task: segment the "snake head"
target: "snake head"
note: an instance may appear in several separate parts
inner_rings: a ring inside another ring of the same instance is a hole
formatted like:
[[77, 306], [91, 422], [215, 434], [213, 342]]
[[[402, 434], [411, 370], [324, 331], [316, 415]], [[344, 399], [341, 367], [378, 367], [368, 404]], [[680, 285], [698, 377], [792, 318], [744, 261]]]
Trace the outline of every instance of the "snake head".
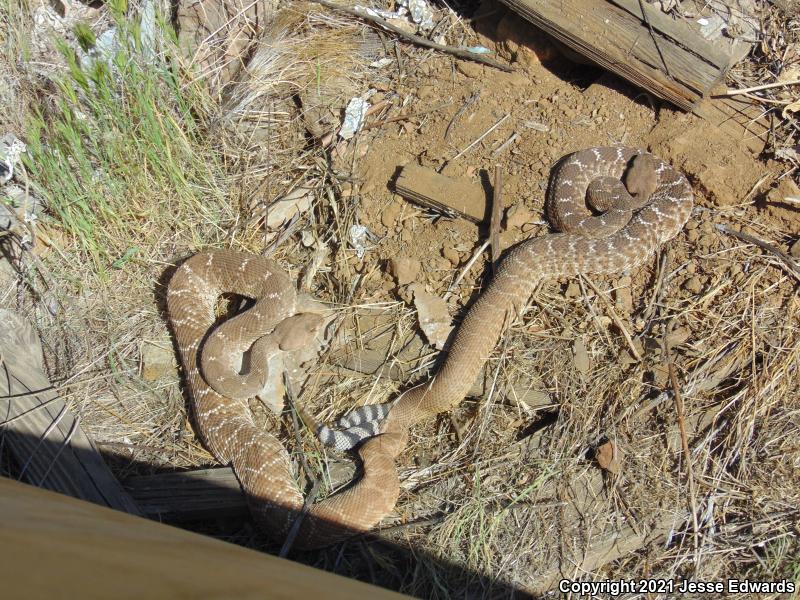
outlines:
[[630, 195], [641, 201], [646, 201], [654, 192], [658, 184], [658, 171], [659, 161], [653, 156], [649, 154], [641, 154], [634, 157], [624, 176], [624, 183]]

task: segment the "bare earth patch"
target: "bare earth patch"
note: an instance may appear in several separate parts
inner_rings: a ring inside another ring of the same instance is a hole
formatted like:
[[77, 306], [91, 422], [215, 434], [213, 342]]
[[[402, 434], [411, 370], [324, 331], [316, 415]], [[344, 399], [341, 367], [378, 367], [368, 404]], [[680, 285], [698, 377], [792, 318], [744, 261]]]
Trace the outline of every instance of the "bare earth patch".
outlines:
[[[800, 580], [800, 304], [797, 271], [778, 254], [721, 231], [719, 226], [750, 235], [788, 253], [800, 234], [797, 170], [774, 158], [757, 158], [698, 117], [681, 113], [593, 67], [568, 62], [542, 35], [525, 40], [514, 20], [499, 4], [473, 27], [453, 16], [453, 30], [515, 62], [510, 73], [387, 41], [388, 52], [359, 26], [312, 5], [291, 3], [282, 22], [294, 43], [273, 56], [283, 79], [238, 88], [227, 105], [201, 89], [191, 111], [200, 135], [187, 141], [186, 169], [175, 171], [176, 194], [144, 170], [131, 185], [129, 213], [118, 229], [104, 229], [110, 254], [94, 259], [52, 211], [42, 217], [36, 246], [17, 252], [22, 271], [6, 276], [1, 301], [34, 319], [44, 340], [51, 375], [119, 476], [215, 465], [193, 432], [164, 314], [164, 287], [177, 261], [199, 249], [222, 247], [272, 254], [309, 291], [341, 312], [339, 333], [299, 390], [299, 402], [320, 419], [329, 420], [356, 406], [387, 401], [433, 372], [437, 351], [419, 340], [444, 340], [448, 315], [456, 325], [490, 276], [487, 251], [471, 260], [487, 238], [486, 226], [435, 214], [396, 195], [393, 182], [404, 165], [417, 164], [488, 188], [495, 165], [504, 171], [502, 248], [548, 232], [543, 203], [551, 167], [561, 156], [582, 148], [618, 144], [648, 148], [688, 175], [697, 205], [685, 229], [645, 265], [628, 273], [542, 283], [487, 363], [487, 387], [453, 412], [417, 427], [399, 462], [403, 491], [396, 509], [372, 542], [359, 539], [296, 559], [420, 597], [538, 597], [555, 588], [559, 579], [655, 578]], [[353, 473], [304, 430], [298, 445], [290, 418], [278, 418], [254, 403], [257, 419], [323, 472], [324, 494]], [[381, 360], [398, 371], [339, 370], [341, 354], [358, 354], [370, 338], [376, 312], [386, 317], [394, 339], [418, 339], [412, 360], [392, 343]], [[32, 67], [7, 55], [0, 60], [0, 77], [20, 82], [3, 110], [59, 96], [51, 83], [42, 83]], [[371, 105], [385, 104], [353, 139], [320, 146], [351, 97], [372, 87]], [[277, 548], [243, 519], [191, 525], [234, 542], [273, 551]], [[311, 207], [273, 232], [263, 228], [269, 204], [307, 186]], [[22, 108], [0, 118], [0, 126], [24, 137], [26, 116]], [[368, 228], [362, 256], [352, 241], [351, 226]], [[424, 338], [416, 310], [437, 321]], [[392, 60], [388, 67], [370, 67], [377, 54]], [[324, 61], [337, 47], [346, 62]]]

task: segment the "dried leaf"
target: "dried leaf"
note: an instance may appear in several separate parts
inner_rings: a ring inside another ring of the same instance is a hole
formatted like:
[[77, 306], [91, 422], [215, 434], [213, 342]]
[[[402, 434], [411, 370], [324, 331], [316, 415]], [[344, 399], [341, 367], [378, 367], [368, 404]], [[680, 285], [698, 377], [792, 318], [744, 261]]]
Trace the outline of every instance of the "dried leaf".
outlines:
[[611, 441], [607, 441], [596, 449], [595, 457], [600, 467], [604, 470], [615, 475], [621, 474], [621, 465], [619, 461], [619, 454], [616, 445]]
[[792, 102], [784, 107], [782, 113], [783, 118], [788, 119], [790, 114], [791, 113], [800, 112], [800, 100]]

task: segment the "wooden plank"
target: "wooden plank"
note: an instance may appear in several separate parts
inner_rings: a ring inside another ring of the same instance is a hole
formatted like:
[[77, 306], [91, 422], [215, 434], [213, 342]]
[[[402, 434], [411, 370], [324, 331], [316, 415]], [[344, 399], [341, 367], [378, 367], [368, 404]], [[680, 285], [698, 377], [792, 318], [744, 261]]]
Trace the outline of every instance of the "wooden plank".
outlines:
[[[732, 67], [745, 57], [755, 45], [754, 40], [760, 39], [760, 16], [754, 0], [711, 0], [701, 3], [691, 0], [681, 0], [670, 13], [674, 15], [693, 15], [685, 21], [698, 30], [701, 36], [730, 57], [729, 64]], [[730, 35], [731, 30], [736, 33]]]
[[[502, 0], [513, 10], [575, 51], [622, 77], [685, 110], [691, 110], [721, 80], [729, 66], [730, 57], [701, 37], [687, 22], [673, 20], [656, 9], [638, 0], [593, 1], [585, 0]], [[642, 5], [648, 24], [642, 17]]]
[[0, 477], [0, 576], [3, 598], [18, 599], [79, 598], [83, 600], [105, 600], [109, 598], [141, 598], [170, 600], [178, 598], [220, 598], [288, 600], [311, 598], [338, 600], [365, 598], [380, 600], [400, 600], [406, 596], [311, 567], [194, 533], [107, 509]]
[[70, 411], [53, 387], [44, 371], [41, 344], [30, 323], [12, 310], [0, 309], [0, 438], [21, 470], [20, 478], [37, 486], [133, 514], [139, 514], [139, 509], [111, 472], [92, 442], [79, 425], [79, 420]]
[[464, 178], [451, 178], [440, 174], [430, 169], [413, 164], [409, 164], [403, 168], [396, 182], [396, 192], [403, 197], [421, 205], [450, 215], [457, 213], [469, 220], [476, 223], [482, 222], [487, 214], [487, 194], [482, 186]]
[[124, 480], [123, 485], [146, 516], [151, 519], [170, 522], [197, 521], [220, 518], [249, 517], [249, 511], [238, 480], [231, 467], [218, 467], [209, 469], [201, 469], [144, 476], [132, 476]]

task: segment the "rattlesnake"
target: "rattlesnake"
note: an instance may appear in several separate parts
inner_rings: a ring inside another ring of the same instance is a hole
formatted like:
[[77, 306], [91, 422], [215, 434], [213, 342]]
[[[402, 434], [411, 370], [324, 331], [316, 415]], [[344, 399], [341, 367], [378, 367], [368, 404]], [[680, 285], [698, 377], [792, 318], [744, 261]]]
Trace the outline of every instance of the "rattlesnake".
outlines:
[[[526, 303], [535, 285], [542, 279], [588, 273], [620, 272], [638, 265], [681, 230], [691, 212], [693, 197], [688, 181], [667, 163], [641, 150], [623, 147], [606, 147], [581, 151], [564, 158], [553, 171], [547, 200], [549, 217], [557, 226], [573, 233], [551, 234], [524, 242], [507, 252], [491, 282], [469, 310], [456, 333], [443, 364], [429, 381], [407, 392], [391, 404], [357, 410], [339, 423], [350, 430], [336, 431], [321, 426], [317, 431], [324, 443], [347, 449], [367, 436], [359, 450], [363, 463], [363, 476], [351, 487], [312, 506], [303, 520], [296, 543], [300, 548], [327, 545], [356, 532], [369, 530], [394, 507], [400, 488], [393, 460], [405, 447], [410, 426], [456, 405], [463, 399], [495, 346], [506, 324]], [[168, 285], [168, 309], [194, 404], [195, 418], [204, 441], [220, 462], [231, 463], [247, 495], [254, 516], [267, 532], [282, 538], [303, 506], [302, 496], [295, 483], [288, 454], [276, 438], [256, 428], [243, 401], [230, 399], [227, 388], [218, 394], [202, 377], [216, 357], [203, 355], [203, 367], [198, 369], [197, 352], [214, 321], [214, 306], [220, 293], [231, 292], [261, 299], [253, 308], [238, 317], [238, 325], [228, 325], [223, 336], [236, 336], [248, 344], [297, 311], [294, 289], [280, 269], [267, 259], [226, 251], [196, 255], [178, 269]], [[597, 217], [586, 203], [588, 189], [594, 211], [607, 211]], [[279, 343], [289, 343], [286, 330], [278, 333]], [[218, 354], [225, 350], [207, 343]]]

